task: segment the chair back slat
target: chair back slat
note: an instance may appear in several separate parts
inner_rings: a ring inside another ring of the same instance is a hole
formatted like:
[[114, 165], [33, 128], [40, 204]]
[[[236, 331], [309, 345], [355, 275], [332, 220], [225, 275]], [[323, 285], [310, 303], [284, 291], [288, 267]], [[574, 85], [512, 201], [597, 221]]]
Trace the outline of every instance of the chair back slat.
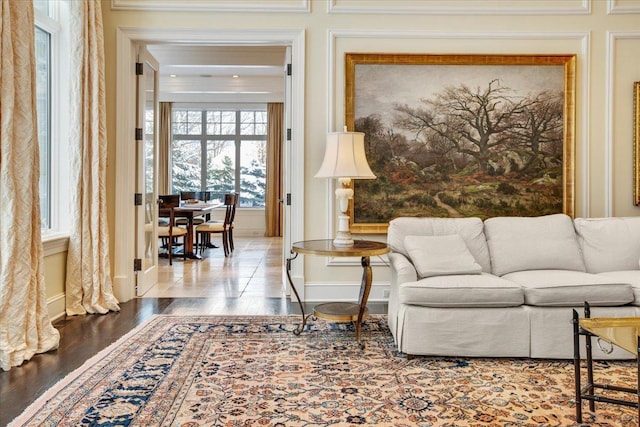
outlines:
[[226, 209], [225, 214], [224, 225], [226, 229], [233, 221], [234, 209], [235, 200], [236, 200], [235, 194], [231, 193], [232, 194], [225, 194], [224, 198], [225, 200], [224, 204]]
[[181, 201], [180, 195], [163, 195], [159, 196], [159, 209], [168, 209], [181, 206], [180, 205], [180, 199]]

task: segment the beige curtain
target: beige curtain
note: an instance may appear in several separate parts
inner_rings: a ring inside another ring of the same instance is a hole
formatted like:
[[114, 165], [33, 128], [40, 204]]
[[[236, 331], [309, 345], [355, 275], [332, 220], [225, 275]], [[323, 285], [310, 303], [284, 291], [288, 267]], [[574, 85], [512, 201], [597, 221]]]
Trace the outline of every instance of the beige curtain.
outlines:
[[67, 260], [66, 297], [66, 310], [68, 315], [91, 313], [103, 313], [120, 310], [112, 291], [109, 256], [109, 239], [107, 222], [106, 185], [107, 147], [104, 70], [105, 66], [101, 4], [99, 0], [69, 1], [71, 24], [71, 56], [70, 125], [69, 140], [71, 187], [71, 208], [72, 214], [69, 248]]
[[32, 2], [20, 2], [8, 0], [0, 0], [0, 63], [1, 67], [0, 88], [0, 261], [0, 368], [4, 370], [20, 365], [34, 355], [57, 348], [59, 343], [59, 333], [52, 325], [48, 314], [43, 269], [43, 259], [39, 194], [39, 146], [37, 136], [36, 107], [34, 27], [34, 15]]
[[169, 189], [170, 185], [169, 181], [170, 173], [170, 154], [171, 132], [172, 102], [160, 102], [159, 109], [159, 156], [158, 187], [158, 194], [170, 194]]
[[282, 203], [279, 201], [283, 199], [282, 171], [282, 154], [284, 134], [283, 130], [284, 126], [284, 107], [283, 103], [269, 103], [267, 107], [267, 162], [265, 208], [265, 215], [266, 227], [265, 236], [269, 237], [282, 236]]

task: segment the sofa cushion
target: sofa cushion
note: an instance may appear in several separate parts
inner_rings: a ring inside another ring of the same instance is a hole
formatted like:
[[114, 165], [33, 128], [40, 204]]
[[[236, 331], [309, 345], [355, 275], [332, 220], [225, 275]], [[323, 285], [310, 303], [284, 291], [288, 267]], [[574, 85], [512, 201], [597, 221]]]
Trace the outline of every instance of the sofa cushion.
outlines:
[[624, 271], [606, 272], [597, 274], [623, 283], [627, 283], [631, 285], [634, 296], [634, 300], [633, 305], [640, 305], [640, 270], [622, 270]]
[[503, 278], [514, 282], [523, 287], [525, 304], [535, 306], [582, 306], [586, 300], [592, 306], [612, 306], [623, 305], [633, 302], [634, 297], [631, 285], [623, 281], [601, 275], [565, 270], [535, 270], [531, 271], [522, 271], [506, 274]]
[[485, 231], [491, 259], [492, 273], [500, 276], [513, 272], [527, 270], [558, 269], [580, 271], [586, 271], [571, 218], [563, 213], [539, 217], [496, 217], [485, 220]]
[[482, 270], [481, 266], [476, 262], [473, 256], [469, 251], [462, 237], [456, 234], [441, 236], [406, 236], [404, 244], [409, 256], [417, 271], [419, 276], [423, 278], [432, 276], [449, 275], [480, 274]]
[[491, 268], [488, 249], [483, 229], [483, 223], [481, 219], [473, 217], [463, 218], [401, 217], [390, 221], [388, 229], [387, 240], [392, 251], [401, 253], [407, 257], [410, 257], [404, 245], [404, 238], [409, 235], [437, 236], [457, 234], [461, 236], [465, 242], [467, 247], [484, 272], [490, 272]]
[[575, 218], [574, 224], [578, 239], [583, 255], [586, 268], [588, 272], [597, 273], [610, 271], [633, 270], [639, 270], [640, 252], [640, 217], [615, 217], [613, 218]]
[[402, 304], [432, 307], [509, 307], [522, 305], [524, 298], [523, 290], [516, 284], [487, 273], [476, 275], [454, 275], [429, 277], [413, 282], [399, 284], [399, 299]]

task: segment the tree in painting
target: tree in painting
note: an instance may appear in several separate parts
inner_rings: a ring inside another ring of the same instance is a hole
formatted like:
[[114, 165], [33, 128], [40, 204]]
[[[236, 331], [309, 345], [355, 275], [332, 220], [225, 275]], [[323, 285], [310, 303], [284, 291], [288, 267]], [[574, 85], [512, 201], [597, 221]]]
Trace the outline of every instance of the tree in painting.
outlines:
[[505, 86], [500, 79], [493, 78], [473, 87], [465, 84], [449, 85], [413, 104], [396, 102], [392, 104], [390, 118], [386, 124], [378, 112], [355, 118], [355, 130], [365, 133], [368, 161], [379, 179], [371, 181], [356, 181], [355, 216], [362, 223], [386, 222], [398, 216], [477, 217], [484, 218], [501, 215], [530, 216], [561, 212], [563, 185], [563, 91], [543, 89], [522, 93]]

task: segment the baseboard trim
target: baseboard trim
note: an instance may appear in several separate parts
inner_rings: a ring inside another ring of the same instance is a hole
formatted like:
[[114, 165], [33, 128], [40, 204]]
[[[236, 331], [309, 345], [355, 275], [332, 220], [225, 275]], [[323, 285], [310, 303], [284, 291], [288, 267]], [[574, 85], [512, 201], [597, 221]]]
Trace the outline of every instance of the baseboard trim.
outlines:
[[65, 316], [66, 312], [66, 297], [65, 293], [61, 293], [52, 297], [47, 300], [47, 306], [50, 319], [53, 321], [57, 320]]

